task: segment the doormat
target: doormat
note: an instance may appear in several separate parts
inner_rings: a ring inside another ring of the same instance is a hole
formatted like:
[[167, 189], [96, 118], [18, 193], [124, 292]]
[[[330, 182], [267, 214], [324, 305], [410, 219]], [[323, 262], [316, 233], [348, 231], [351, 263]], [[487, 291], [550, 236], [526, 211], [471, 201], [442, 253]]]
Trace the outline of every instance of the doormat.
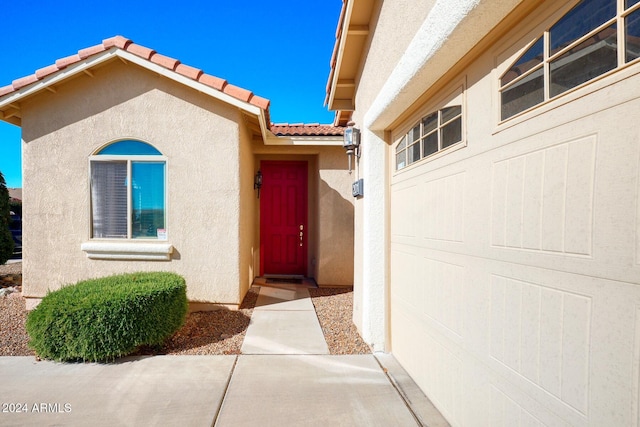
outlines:
[[266, 284], [275, 284], [279, 283], [294, 284], [303, 284], [302, 279], [292, 278], [270, 278], [266, 279]]

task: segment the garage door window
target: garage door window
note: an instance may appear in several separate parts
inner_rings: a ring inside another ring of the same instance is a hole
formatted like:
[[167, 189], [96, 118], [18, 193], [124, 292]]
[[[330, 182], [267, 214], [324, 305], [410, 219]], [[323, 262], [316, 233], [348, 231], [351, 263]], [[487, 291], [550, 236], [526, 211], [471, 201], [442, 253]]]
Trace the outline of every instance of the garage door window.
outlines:
[[430, 113], [425, 116], [417, 123], [412, 127], [410, 131], [401, 138], [396, 147], [396, 170], [400, 170], [424, 158], [426, 158], [447, 148], [462, 142], [462, 105], [452, 105]]
[[159, 151], [152, 146], [143, 142], [127, 140], [114, 143], [102, 149], [90, 159], [91, 177], [92, 238], [123, 239], [166, 239], [166, 213], [165, 178], [166, 160]]
[[[536, 105], [560, 95], [597, 77], [640, 57], [640, 2], [631, 0], [620, 2], [616, 0], [582, 0], [535, 41], [510, 67], [500, 78], [501, 110], [501, 119], [505, 120]], [[619, 55], [619, 45], [624, 47], [624, 54]]]

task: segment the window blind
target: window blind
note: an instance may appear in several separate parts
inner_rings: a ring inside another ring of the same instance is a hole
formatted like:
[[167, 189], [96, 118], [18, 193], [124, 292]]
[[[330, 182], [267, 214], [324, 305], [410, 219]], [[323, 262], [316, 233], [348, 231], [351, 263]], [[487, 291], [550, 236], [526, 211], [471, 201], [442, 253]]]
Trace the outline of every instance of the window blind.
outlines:
[[92, 163], [91, 174], [93, 232], [93, 238], [127, 238], [127, 162], [105, 162], [97, 161]]

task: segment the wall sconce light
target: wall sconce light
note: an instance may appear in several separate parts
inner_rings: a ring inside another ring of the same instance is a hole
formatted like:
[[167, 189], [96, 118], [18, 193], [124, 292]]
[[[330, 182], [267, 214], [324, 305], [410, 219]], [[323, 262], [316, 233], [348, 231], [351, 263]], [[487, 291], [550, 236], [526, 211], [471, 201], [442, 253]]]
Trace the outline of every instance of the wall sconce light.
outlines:
[[349, 166], [348, 170], [350, 175], [352, 172], [352, 157], [355, 155], [358, 159], [360, 156], [360, 130], [354, 127], [355, 123], [353, 122], [349, 122], [344, 132], [343, 147], [346, 151], [348, 158]]
[[262, 181], [263, 177], [261, 171], [262, 170], [258, 170], [254, 178], [254, 189], [257, 189], [257, 196], [258, 200], [260, 196], [260, 190], [262, 186]]

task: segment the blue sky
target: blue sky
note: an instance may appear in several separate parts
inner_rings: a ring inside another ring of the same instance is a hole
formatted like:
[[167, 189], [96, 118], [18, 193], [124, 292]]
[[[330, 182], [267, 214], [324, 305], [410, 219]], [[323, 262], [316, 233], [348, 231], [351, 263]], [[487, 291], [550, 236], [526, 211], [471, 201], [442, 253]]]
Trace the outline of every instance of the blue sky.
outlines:
[[[271, 118], [273, 122], [332, 123], [333, 115], [323, 105], [337, 22], [342, 0], [301, 1], [285, 0], [237, 0], [233, 1], [205, 0], [170, 2], [164, 0], [117, 2], [91, 2], [75, 0], [36, 0], [29, 2], [5, 2], [2, 6], [2, 26], [5, 36], [0, 46], [0, 87], [82, 49], [100, 43], [103, 39], [119, 35], [216, 76], [271, 100]], [[8, 187], [21, 187], [20, 129], [0, 121], [0, 171], [4, 174]]]

